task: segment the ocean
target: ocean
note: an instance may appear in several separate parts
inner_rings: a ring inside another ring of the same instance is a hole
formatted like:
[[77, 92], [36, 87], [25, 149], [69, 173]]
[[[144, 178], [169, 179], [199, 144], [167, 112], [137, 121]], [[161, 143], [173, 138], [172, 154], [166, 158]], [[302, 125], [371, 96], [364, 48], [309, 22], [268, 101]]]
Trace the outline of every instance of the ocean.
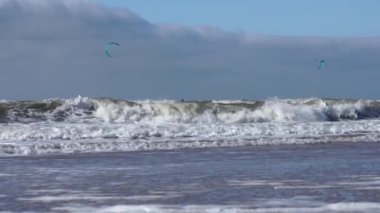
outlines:
[[235, 100], [199, 101], [179, 100], [145, 100], [137, 101], [102, 98], [77, 97], [70, 99], [51, 99], [39, 101], [0, 101], [0, 211], [107, 212], [365, 212], [380, 211], [380, 118], [380, 101], [366, 100], [307, 98], [301, 99]]

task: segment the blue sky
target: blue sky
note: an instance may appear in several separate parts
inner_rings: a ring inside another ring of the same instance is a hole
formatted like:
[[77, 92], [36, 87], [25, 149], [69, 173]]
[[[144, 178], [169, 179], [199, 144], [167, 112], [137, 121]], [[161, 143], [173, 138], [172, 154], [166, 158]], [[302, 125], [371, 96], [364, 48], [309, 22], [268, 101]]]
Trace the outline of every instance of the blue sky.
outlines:
[[262, 34], [302, 36], [345, 36], [349, 37], [362, 36], [375, 36], [380, 35], [380, 0], [166, 0], [162, 1], [140, 0], [97, 0], [101, 3], [112, 6], [127, 8], [153, 23], [167, 23], [189, 25], [209, 25], [232, 31], [243, 31]]

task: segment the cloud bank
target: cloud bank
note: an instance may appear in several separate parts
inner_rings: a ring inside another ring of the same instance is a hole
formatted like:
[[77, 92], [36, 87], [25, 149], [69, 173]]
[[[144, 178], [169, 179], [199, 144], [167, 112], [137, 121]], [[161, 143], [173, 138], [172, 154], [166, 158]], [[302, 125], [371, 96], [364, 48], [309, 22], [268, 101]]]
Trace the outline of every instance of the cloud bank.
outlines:
[[[110, 97], [131, 99], [263, 99], [276, 96], [282, 98], [315, 97], [348, 98], [378, 98], [377, 85], [380, 78], [380, 37], [360, 38], [285, 37], [281, 36], [256, 35], [238, 32], [226, 32], [209, 26], [191, 27], [150, 23], [131, 11], [125, 9], [111, 8], [85, 0], [0, 0], [0, 99], [38, 99], [58, 97], [71, 97], [79, 95], [94, 97]], [[106, 57], [103, 51], [104, 45], [110, 41], [116, 41], [122, 45], [112, 49], [112, 58]], [[321, 71], [317, 69], [318, 63], [314, 58], [325, 58], [327, 67]]]

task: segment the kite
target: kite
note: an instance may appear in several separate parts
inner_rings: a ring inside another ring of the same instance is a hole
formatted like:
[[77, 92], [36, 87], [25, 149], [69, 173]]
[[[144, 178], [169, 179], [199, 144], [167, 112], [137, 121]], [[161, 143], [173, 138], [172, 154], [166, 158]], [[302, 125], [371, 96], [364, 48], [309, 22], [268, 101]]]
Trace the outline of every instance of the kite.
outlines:
[[325, 60], [323, 59], [319, 59], [317, 58], [315, 59], [319, 61], [319, 65], [318, 69], [320, 69], [320, 70], [324, 68], [325, 66]]
[[115, 45], [120, 46], [120, 44], [115, 42], [108, 42], [106, 46], [105, 47], [105, 51], [104, 49], [105, 54], [109, 57], [112, 57], [109, 51], [113, 45], [114, 47]]

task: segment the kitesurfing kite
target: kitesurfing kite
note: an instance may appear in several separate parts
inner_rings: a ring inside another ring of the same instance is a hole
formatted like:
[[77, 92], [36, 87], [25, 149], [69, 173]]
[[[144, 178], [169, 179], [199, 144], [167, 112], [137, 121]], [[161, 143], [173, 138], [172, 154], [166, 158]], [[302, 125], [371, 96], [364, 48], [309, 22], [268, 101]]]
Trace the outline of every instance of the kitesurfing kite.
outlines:
[[120, 46], [120, 44], [115, 42], [108, 42], [106, 46], [105, 47], [105, 51], [104, 49], [105, 54], [109, 57], [112, 57], [109, 51], [111, 48], [111, 47], [115, 45]]
[[319, 65], [318, 69], [320, 69], [320, 70], [324, 68], [325, 66], [325, 60], [323, 59], [319, 59], [317, 58], [315, 59], [319, 61]]

